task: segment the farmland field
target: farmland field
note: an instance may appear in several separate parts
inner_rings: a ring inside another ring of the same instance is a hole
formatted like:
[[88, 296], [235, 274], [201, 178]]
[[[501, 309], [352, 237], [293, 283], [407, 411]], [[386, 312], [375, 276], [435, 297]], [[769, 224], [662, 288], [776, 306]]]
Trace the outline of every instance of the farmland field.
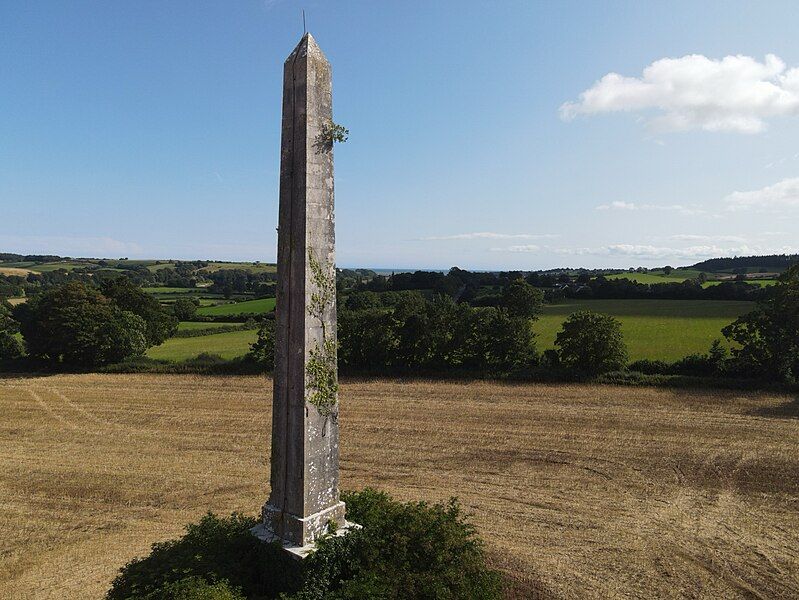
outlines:
[[264, 263], [238, 263], [216, 262], [211, 262], [208, 266], [201, 269], [201, 271], [209, 272], [213, 272], [225, 269], [238, 269], [247, 271], [253, 273], [263, 273], [267, 272], [274, 273], [278, 270], [276, 264]]
[[225, 316], [252, 313], [265, 313], [275, 309], [276, 298], [262, 298], [260, 299], [234, 303], [222, 304], [215, 306], [202, 307], [198, 309], [197, 314], [207, 316]]
[[623, 333], [632, 360], [644, 358], [667, 360], [676, 360], [690, 353], [706, 351], [714, 339], [722, 337], [720, 330], [738, 317], [754, 308], [754, 303], [734, 301], [675, 300], [583, 300], [545, 306], [543, 315], [534, 327], [539, 336], [539, 346], [541, 350], [553, 347], [556, 335], [568, 315], [578, 310], [589, 310], [612, 315], [621, 321]]
[[[378, 380], [343, 382], [341, 393], [341, 480], [345, 490], [374, 486], [404, 500], [442, 500], [458, 495], [485, 540], [491, 564], [507, 573], [514, 587], [509, 598], [799, 598], [799, 462], [795, 442], [799, 437], [799, 403], [795, 397], [765, 393], [715, 392], [577, 385], [509, 384]], [[257, 513], [268, 493], [271, 384], [265, 378], [135, 375], [60, 375], [0, 379], [0, 598], [100, 599], [121, 565], [148, 552], [152, 543], [173, 538], [207, 511]]]
[[198, 299], [201, 307], [211, 306], [215, 306], [225, 302], [223, 298], [212, 298], [202, 297]]
[[643, 284], [664, 283], [680, 283], [688, 279], [693, 279], [697, 277], [700, 272], [687, 270], [675, 270], [670, 275], [666, 275], [661, 271], [655, 271], [644, 273], [619, 273], [605, 276], [607, 280], [622, 279], [629, 279]]
[[[620, 320], [632, 361], [642, 358], [675, 360], [694, 352], [706, 352], [714, 339], [722, 338], [721, 329], [740, 315], [753, 309], [753, 303], [731, 301], [657, 300], [585, 300], [545, 306], [544, 314], [534, 327], [539, 336], [538, 341], [539, 351], [553, 347], [556, 335], [568, 315], [578, 310], [590, 310], [612, 315]], [[177, 361], [195, 357], [202, 352], [219, 354], [228, 359], [245, 355], [255, 338], [256, 331], [242, 331], [194, 338], [173, 338], [147, 352], [148, 357]], [[199, 308], [198, 314], [232, 315], [244, 312], [254, 312], [253, 306], [267, 301], [273, 308], [275, 299], [258, 300]], [[198, 328], [208, 328], [212, 323], [197, 323]]]
[[0, 266], [6, 267], [19, 268], [27, 268], [38, 263], [31, 261], [0, 261]]
[[86, 262], [52, 262], [50, 263], [38, 263], [28, 268], [33, 271], [41, 273], [54, 271], [63, 269], [64, 270], [70, 271], [76, 268], [94, 268], [98, 265]]
[[[628, 279], [643, 284], [672, 283], [681, 283], [689, 279], [696, 279], [699, 275], [699, 271], [687, 269], [681, 269], [673, 271], [668, 277], [661, 271], [652, 271], [645, 273], [619, 273], [604, 276], [609, 280], [622, 279]], [[747, 279], [746, 283], [763, 287], [776, 284], [776, 279]], [[725, 280], [711, 280], [703, 284], [703, 287], [708, 287], [722, 283], [725, 281], [731, 282], [735, 279], [727, 279]], [[714, 274], [710, 272], [709, 276], [712, 277]]]
[[[196, 357], [198, 354], [205, 353], [217, 354], [228, 360], [245, 355], [257, 337], [257, 330], [244, 330], [196, 337], [180, 338], [172, 338], [167, 340], [159, 346], [151, 347], [145, 355], [154, 359], [174, 361], [181, 361]], [[207, 322], [201, 325], [212, 325]]]
[[34, 273], [30, 269], [17, 267], [12, 267], [0, 266], [0, 275], [26, 277], [30, 273]]
[[177, 263], [167, 262], [163, 262], [159, 264], [154, 263], [147, 265], [147, 269], [152, 272], [155, 272], [162, 269], [167, 268], [175, 268]]

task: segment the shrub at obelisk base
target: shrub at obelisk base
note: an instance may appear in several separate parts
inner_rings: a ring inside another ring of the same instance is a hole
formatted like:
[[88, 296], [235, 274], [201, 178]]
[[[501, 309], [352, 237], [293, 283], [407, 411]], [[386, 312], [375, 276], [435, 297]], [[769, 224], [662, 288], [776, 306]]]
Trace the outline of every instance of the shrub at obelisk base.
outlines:
[[148, 557], [131, 562], [122, 569], [107, 596], [109, 600], [155, 600], [166, 599], [193, 600], [226, 600], [279, 598], [283, 600], [361, 599], [372, 598], [492, 600], [501, 597], [501, 577], [486, 566], [482, 543], [454, 500], [447, 504], [399, 503], [383, 493], [368, 489], [363, 492], [344, 494], [342, 498], [347, 504], [347, 519], [361, 524], [362, 528], [341, 537], [327, 536], [320, 541], [315, 552], [301, 562], [291, 559], [278, 545], [261, 543], [249, 531], [257, 519], [234, 515], [228, 518], [206, 515], [199, 523], [189, 526], [183, 538], [155, 545]]

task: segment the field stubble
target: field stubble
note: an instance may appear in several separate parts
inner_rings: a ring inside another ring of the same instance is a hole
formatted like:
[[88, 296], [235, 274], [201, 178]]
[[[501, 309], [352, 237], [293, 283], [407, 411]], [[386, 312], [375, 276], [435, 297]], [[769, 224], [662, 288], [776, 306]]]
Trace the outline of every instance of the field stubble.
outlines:
[[[563, 385], [384, 381], [346, 381], [342, 387], [341, 446], [342, 486], [350, 490], [374, 485], [404, 500], [460, 498], [486, 541], [492, 564], [508, 573], [513, 586], [508, 597], [579, 598], [799, 598], [799, 400], [783, 395]], [[256, 513], [268, 493], [269, 382], [257, 377], [220, 378], [162, 375], [74, 375], [0, 380], [0, 598], [101, 598], [120, 565], [147, 552], [151, 543], [178, 536], [183, 526], [207, 511]]]

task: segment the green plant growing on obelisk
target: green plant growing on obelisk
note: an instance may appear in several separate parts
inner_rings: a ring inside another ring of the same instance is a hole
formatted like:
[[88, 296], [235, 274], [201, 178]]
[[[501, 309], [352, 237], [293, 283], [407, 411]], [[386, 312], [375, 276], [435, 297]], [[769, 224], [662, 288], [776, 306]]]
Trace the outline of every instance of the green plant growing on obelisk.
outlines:
[[306, 366], [307, 388], [306, 401], [316, 407], [323, 417], [336, 417], [338, 386], [336, 371], [336, 341], [328, 331], [324, 317], [325, 311], [335, 303], [335, 276], [324, 268], [309, 249], [308, 257], [312, 280], [317, 289], [311, 295], [307, 310], [309, 314], [320, 322], [322, 331], [322, 342], [310, 349]]

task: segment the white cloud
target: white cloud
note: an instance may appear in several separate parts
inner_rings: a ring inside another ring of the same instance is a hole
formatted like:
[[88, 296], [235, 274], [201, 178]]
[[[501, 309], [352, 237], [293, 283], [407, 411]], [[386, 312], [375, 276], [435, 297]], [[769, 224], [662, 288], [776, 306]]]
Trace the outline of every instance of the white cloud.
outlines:
[[613, 201], [613, 202], [596, 206], [595, 209], [602, 211], [611, 210], [634, 211], [672, 211], [687, 215], [696, 215], [706, 213], [703, 209], [693, 206], [688, 206], [676, 204], [672, 205], [639, 204], [621, 201]]
[[712, 244], [691, 246], [682, 248], [646, 245], [624, 244], [615, 244], [592, 248], [557, 248], [551, 249], [555, 254], [577, 256], [592, 256], [625, 257], [645, 260], [649, 259], [654, 260], [696, 260], [708, 258], [768, 254], [793, 253], [797, 252], [797, 248], [792, 247], [770, 248], [744, 245], [733, 247], [723, 247]]
[[670, 235], [670, 239], [681, 241], [710, 242], [725, 242], [747, 244], [748, 240], [740, 236], [726, 235], [707, 235], [685, 234]]
[[473, 232], [471, 233], [466, 233], [442, 236], [434, 236], [421, 238], [422, 241], [467, 240], [476, 239], [553, 239], [560, 237], [558, 234], [507, 234], [492, 232]]
[[739, 254], [738, 250], [733, 250], [710, 245], [693, 246], [685, 248], [663, 247], [648, 245], [620, 244], [615, 244], [592, 248], [557, 248], [554, 253], [568, 255], [620, 256], [645, 259], [680, 258], [699, 258], [720, 256], [732, 254]]
[[742, 133], [758, 133], [765, 129], [765, 120], [772, 117], [798, 115], [799, 111], [799, 68], [787, 69], [785, 63], [775, 55], [769, 54], [762, 63], [747, 55], [727, 56], [719, 60], [697, 55], [660, 59], [647, 66], [640, 77], [626, 77], [612, 71], [580, 94], [578, 101], [565, 103], [560, 108], [561, 119], [570, 120], [577, 116], [611, 112], [657, 112], [657, 116], [648, 119], [649, 126], [659, 131], [682, 131], [699, 129], [709, 131], [730, 131]]
[[491, 252], [496, 252], [528, 253], [537, 252], [541, 251], [541, 246], [530, 244], [528, 245], [517, 245], [506, 247], [489, 248]]
[[782, 180], [775, 184], [757, 190], [743, 192], [737, 191], [724, 198], [729, 210], [745, 210], [750, 209], [768, 212], [773, 212], [793, 208], [799, 208], [799, 177]]
[[630, 203], [622, 201], [614, 201], [609, 204], [605, 204], [597, 206], [595, 210], [637, 210], [638, 207], [633, 203]]
[[799, 153], [795, 153], [794, 155], [790, 156], [785, 156], [769, 163], [765, 165], [765, 169], [772, 169], [776, 167], [782, 166], [784, 164], [789, 161], [794, 161], [799, 159]]

